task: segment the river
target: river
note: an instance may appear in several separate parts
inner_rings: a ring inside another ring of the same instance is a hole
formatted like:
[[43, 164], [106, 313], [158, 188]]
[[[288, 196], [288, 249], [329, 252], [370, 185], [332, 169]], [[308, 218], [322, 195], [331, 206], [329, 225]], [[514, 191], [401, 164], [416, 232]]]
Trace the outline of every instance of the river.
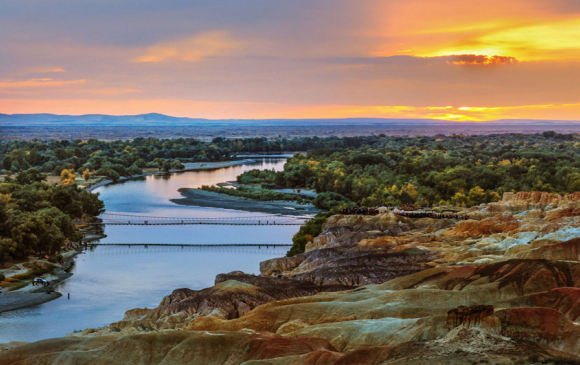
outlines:
[[[104, 326], [122, 319], [124, 312], [133, 308], [157, 306], [162, 298], [178, 288], [200, 289], [213, 286], [216, 274], [239, 270], [249, 273], [259, 273], [259, 262], [284, 255], [288, 248], [244, 247], [206, 247], [202, 248], [145, 246], [144, 243], [215, 244], [263, 243], [289, 244], [293, 235], [297, 232], [299, 226], [237, 226], [186, 225], [182, 226], [105, 226], [106, 237], [100, 243], [138, 243], [142, 245], [127, 247], [103, 246], [91, 249], [78, 256], [71, 270], [73, 275], [55, 289], [64, 295], [56, 300], [37, 306], [0, 314], [0, 343], [15, 341], [33, 341], [62, 336], [73, 331]], [[256, 168], [282, 170], [286, 158], [258, 158], [255, 163], [210, 170], [176, 173], [169, 176], [154, 175], [97, 188], [108, 213], [116, 213], [179, 217], [234, 217], [264, 214], [213, 208], [179, 205], [172, 203], [169, 199], [180, 198], [178, 188], [189, 187], [193, 188], [232, 180], [245, 171]]]

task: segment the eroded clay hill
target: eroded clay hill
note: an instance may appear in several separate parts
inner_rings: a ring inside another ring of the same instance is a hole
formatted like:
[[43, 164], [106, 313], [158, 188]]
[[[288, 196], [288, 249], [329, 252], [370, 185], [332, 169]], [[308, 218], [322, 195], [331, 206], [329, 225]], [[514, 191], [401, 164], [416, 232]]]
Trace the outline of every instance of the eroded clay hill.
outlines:
[[241, 364], [249, 365], [324, 364], [509, 364], [564, 363], [580, 356], [580, 205], [580, 194], [564, 196], [538, 192], [505, 195], [501, 202], [466, 210], [473, 219], [465, 221], [403, 218], [390, 213], [372, 217], [336, 215], [329, 219], [322, 234], [308, 244], [306, 254], [261, 263], [262, 276], [252, 276], [237, 272], [218, 276], [214, 287], [198, 291], [178, 288], [156, 308], [129, 310], [122, 321], [72, 337], [43, 341], [0, 352], [0, 363], [31, 364]]

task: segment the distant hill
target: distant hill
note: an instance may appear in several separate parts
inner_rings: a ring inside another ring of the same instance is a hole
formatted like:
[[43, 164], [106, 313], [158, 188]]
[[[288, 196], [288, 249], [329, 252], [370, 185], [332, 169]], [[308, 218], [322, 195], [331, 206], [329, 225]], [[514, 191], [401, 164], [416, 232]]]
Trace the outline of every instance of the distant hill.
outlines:
[[197, 118], [186, 118], [176, 117], [156, 113], [120, 116], [111, 115], [93, 114], [76, 116], [72, 115], [37, 114], [0, 114], [0, 126], [63, 126], [67, 125], [76, 126], [166, 126], [171, 125], [175, 126], [196, 125], [225, 125], [229, 124], [242, 125], [310, 125], [317, 124], [340, 125], [351, 125], [355, 123], [365, 125], [391, 124], [395, 125], [406, 124], [437, 124], [446, 123], [439, 120], [425, 119], [392, 119], [370, 118], [332, 119], [263, 119], [259, 120], [245, 119], [213, 120]]
[[177, 125], [206, 123], [209, 121], [202, 119], [180, 118], [154, 113], [149, 114], [121, 116], [95, 114], [90, 114], [78, 116], [72, 115], [38, 114], [16, 114], [10, 115], [4, 114], [0, 114], [0, 125], [5, 126], [48, 126], [52, 125], [57, 126], [71, 125], [78, 126], [105, 126], [156, 125]]
[[[264, 126], [275, 125], [280, 126], [299, 125], [334, 125], [338, 126], [345, 125], [418, 125], [456, 124], [456, 122], [444, 121], [432, 119], [402, 119], [368, 118], [324, 119], [235, 119], [215, 120], [196, 118], [175, 117], [157, 113], [135, 115], [114, 115], [90, 114], [77, 116], [73, 115], [38, 114], [0, 114], [0, 126], [9, 127], [48, 126], [99, 126], [103, 127], [124, 126], [182, 126], [209, 125]], [[578, 123], [567, 121], [524, 120], [498, 120], [485, 123], [535, 124], [561, 124]]]

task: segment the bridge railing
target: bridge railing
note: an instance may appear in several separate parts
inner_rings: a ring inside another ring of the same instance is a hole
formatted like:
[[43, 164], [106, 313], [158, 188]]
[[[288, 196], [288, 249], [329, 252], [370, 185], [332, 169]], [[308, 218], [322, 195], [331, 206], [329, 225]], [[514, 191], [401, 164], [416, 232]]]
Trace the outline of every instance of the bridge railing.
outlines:
[[91, 243], [90, 246], [153, 246], [176, 247], [267, 247], [289, 247], [293, 245], [291, 244], [262, 243], [241, 243], [207, 244], [183, 243], [113, 243], [97, 243]]
[[273, 216], [255, 216], [233, 217], [200, 218], [190, 217], [164, 217], [118, 214], [108, 214], [106, 213], [99, 216], [99, 221], [92, 224], [125, 225], [302, 225], [307, 218], [303, 217]]

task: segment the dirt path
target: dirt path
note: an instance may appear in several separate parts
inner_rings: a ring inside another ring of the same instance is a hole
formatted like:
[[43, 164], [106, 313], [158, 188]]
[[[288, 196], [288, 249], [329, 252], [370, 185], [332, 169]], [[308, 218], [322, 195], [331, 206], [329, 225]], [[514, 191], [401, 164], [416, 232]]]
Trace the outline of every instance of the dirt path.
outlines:
[[7, 278], [18, 274], [25, 273], [27, 270], [23, 265], [22, 263], [19, 263], [12, 266], [13, 267], [17, 267], [18, 269], [19, 270], [14, 270], [11, 268], [6, 270], [2, 270], [2, 271]]

